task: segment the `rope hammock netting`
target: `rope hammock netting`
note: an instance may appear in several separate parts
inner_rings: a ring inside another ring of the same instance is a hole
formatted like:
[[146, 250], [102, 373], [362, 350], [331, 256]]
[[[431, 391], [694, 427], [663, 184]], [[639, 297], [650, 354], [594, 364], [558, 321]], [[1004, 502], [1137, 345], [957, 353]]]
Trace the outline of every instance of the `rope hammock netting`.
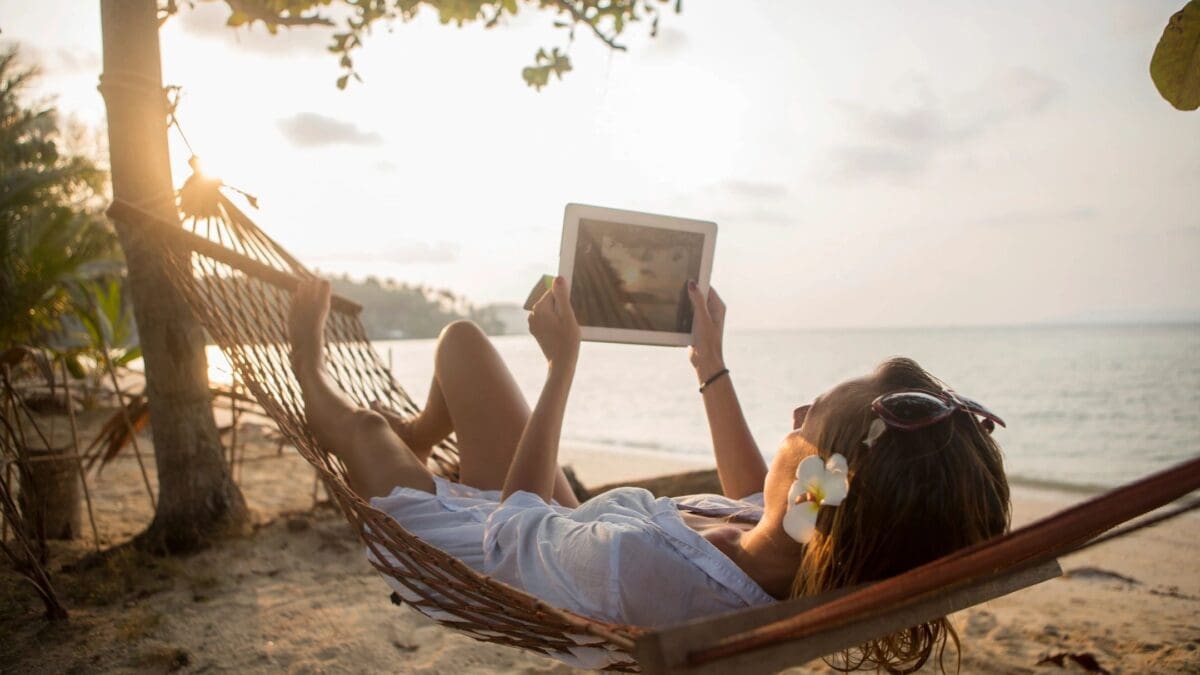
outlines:
[[[582, 665], [602, 665], [614, 670], [633, 671], [637, 667], [628, 654], [640, 629], [597, 622], [550, 606], [514, 588], [482, 576], [462, 562], [412, 536], [394, 520], [371, 506], [350, 489], [345, 468], [336, 457], [322, 450], [306, 426], [301, 392], [290, 365], [287, 316], [296, 279], [315, 276], [257, 226], [221, 190], [220, 182], [194, 173], [180, 191], [179, 206], [192, 255], [174, 256], [167, 269], [208, 332], [227, 357], [241, 379], [299, 453], [314, 466], [327, 489], [368, 548], [370, 561], [385, 577], [402, 600], [429, 617], [479, 639], [571, 658]], [[372, 347], [358, 318], [361, 306], [335, 296], [326, 329], [327, 373], [356, 404], [365, 407], [376, 401], [410, 416], [419, 412], [416, 403], [395, 382]], [[452, 438], [436, 447], [431, 459], [435, 471], [450, 480], [458, 480], [457, 452]]]
[[[178, 197], [183, 228], [129, 202], [115, 201], [108, 214], [122, 225], [139, 227], [168, 244], [168, 273], [249, 390], [295, 448], [310, 463], [367, 548], [369, 560], [394, 590], [393, 600], [406, 603], [432, 619], [479, 640], [533, 650], [580, 666], [626, 672], [696, 668], [688, 672], [719, 672], [724, 669], [766, 671], [834, 653], [1045, 580], [1060, 573], [1055, 558], [1083, 546], [1102, 532], [1200, 488], [1200, 458], [1111, 492], [999, 538], [963, 550], [893, 578], [857, 589], [785, 602], [663, 630], [605, 623], [545, 604], [534, 597], [480, 573], [407, 532], [398, 522], [372, 507], [349, 488], [344, 465], [320, 448], [306, 425], [301, 392], [290, 366], [286, 321], [292, 293], [299, 279], [315, 276], [259, 228], [221, 190], [221, 182], [195, 174], [187, 180]], [[335, 295], [326, 329], [327, 370], [332, 379], [361, 407], [377, 401], [411, 416], [419, 407], [392, 379], [357, 318], [362, 307]], [[457, 478], [457, 452], [452, 438], [435, 448], [431, 468], [452, 481]]]

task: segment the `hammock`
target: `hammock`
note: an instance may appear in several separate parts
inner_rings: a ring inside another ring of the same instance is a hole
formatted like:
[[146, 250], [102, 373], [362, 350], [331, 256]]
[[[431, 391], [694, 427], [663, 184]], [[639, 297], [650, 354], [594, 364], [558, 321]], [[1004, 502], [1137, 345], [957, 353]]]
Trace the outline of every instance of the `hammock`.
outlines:
[[[294, 447], [313, 467], [369, 551], [368, 559], [396, 591], [391, 598], [478, 640], [527, 649], [584, 666], [626, 672], [771, 672], [840, 651], [1032, 585], [1061, 574], [1055, 558], [1094, 542], [1100, 533], [1200, 489], [1200, 457], [1120, 488], [993, 540], [960, 551], [890, 579], [860, 587], [697, 620], [663, 630], [599, 622], [547, 604], [519, 590], [484, 575], [410, 534], [399, 523], [372, 507], [349, 488], [344, 465], [319, 447], [306, 425], [300, 390], [289, 365], [286, 323], [291, 294], [299, 279], [314, 275], [260, 229], [214, 183], [200, 184], [194, 176], [182, 191], [183, 227], [121, 200], [108, 210], [113, 220], [159, 238], [174, 252], [165, 256], [173, 283], [181, 288], [194, 312], [235, 368], [240, 378]], [[361, 306], [335, 295], [326, 331], [327, 369], [333, 380], [360, 406], [378, 400], [410, 415], [419, 407], [391, 378], [357, 319]], [[457, 479], [457, 453], [452, 439], [439, 445], [432, 456], [433, 470], [452, 480]], [[201, 208], [192, 202], [198, 189], [207, 195]], [[1120, 535], [1144, 526], [1145, 522], [1123, 528]]]

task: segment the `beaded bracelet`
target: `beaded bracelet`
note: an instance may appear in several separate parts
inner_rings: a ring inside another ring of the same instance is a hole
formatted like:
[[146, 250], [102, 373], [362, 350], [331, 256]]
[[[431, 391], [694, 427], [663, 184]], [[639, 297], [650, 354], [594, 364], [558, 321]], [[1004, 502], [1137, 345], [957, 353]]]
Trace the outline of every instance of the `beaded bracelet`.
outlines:
[[699, 387], [698, 391], [702, 394], [708, 386], [722, 377], [728, 375], [730, 371], [728, 368], [724, 368], [710, 377]]

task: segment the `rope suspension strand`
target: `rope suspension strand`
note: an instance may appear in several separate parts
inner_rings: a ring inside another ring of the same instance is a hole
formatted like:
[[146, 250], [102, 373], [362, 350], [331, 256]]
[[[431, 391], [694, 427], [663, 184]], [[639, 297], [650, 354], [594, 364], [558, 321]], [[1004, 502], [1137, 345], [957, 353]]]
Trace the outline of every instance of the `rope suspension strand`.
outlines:
[[116, 89], [123, 89], [135, 93], [150, 96], [160, 101], [165, 112], [170, 110], [170, 104], [167, 89], [152, 78], [135, 72], [122, 70], [110, 70], [99, 74], [97, 89], [105, 100], [110, 104], [109, 95]]

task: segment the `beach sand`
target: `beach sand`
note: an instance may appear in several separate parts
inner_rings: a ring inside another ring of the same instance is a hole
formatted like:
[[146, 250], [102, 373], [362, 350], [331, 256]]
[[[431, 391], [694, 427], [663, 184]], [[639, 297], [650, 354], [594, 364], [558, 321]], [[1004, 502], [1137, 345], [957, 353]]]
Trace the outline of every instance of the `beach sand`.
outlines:
[[[369, 566], [349, 526], [329, 506], [313, 509], [313, 473], [290, 448], [278, 456], [259, 430], [243, 428], [249, 461], [241, 467], [241, 484], [257, 524], [253, 534], [224, 541], [199, 554], [164, 560], [133, 554], [118, 557], [102, 569], [74, 573], [60, 568], [90, 550], [90, 538], [54, 546], [53, 578], [72, 611], [69, 622], [46, 624], [35, 596], [7, 567], [0, 574], [0, 672], [269, 672], [574, 673], [564, 664], [523, 651], [475, 642], [388, 601], [389, 589]], [[1056, 665], [1037, 665], [1041, 658], [1061, 653], [1089, 653], [1110, 672], [1198, 672], [1200, 663], [1200, 517], [1192, 515], [1061, 561], [1067, 575], [952, 617], [962, 639], [962, 673], [1056, 672]], [[145, 526], [152, 513], [135, 463], [128, 451], [93, 482], [97, 521], [104, 547], [125, 541]], [[568, 445], [561, 454], [589, 487], [710, 466], [688, 457]], [[1023, 524], [1087, 497], [1083, 494], [1020, 486], [1014, 489], [1015, 525]], [[832, 672], [819, 661], [789, 672]], [[142, 449], [154, 475], [148, 438], [142, 435]], [[951, 650], [946, 663], [953, 672], [955, 656]]]

